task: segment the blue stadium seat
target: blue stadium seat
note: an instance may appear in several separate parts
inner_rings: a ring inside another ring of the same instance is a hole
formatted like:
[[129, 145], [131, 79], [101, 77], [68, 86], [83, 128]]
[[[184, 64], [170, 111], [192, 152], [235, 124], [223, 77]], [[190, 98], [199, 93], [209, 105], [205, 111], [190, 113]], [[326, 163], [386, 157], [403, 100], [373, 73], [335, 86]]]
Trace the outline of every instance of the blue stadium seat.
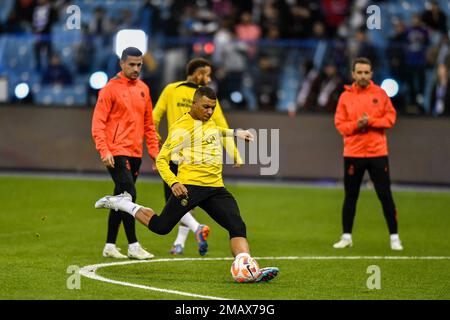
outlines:
[[4, 68], [13, 69], [17, 71], [30, 70], [34, 68], [34, 60], [33, 43], [33, 39], [29, 36], [17, 36], [9, 35], [5, 37], [4, 45], [0, 53], [0, 58], [3, 64]]
[[14, 5], [14, 0], [2, 0], [0, 14], [0, 24], [2, 24], [6, 22]]
[[120, 13], [120, 11], [124, 9], [128, 9], [132, 11], [135, 16], [143, 4], [143, 0], [131, 0], [127, 1], [119, 0], [78, 0], [71, 3], [78, 5], [82, 12], [82, 20], [85, 21], [83, 15], [87, 14], [91, 16], [95, 9], [95, 8], [100, 7], [107, 9], [106, 12], [109, 17], [117, 17]]
[[295, 106], [296, 96], [300, 85], [299, 60], [300, 55], [296, 49], [292, 49], [288, 55], [283, 69], [282, 74], [280, 81], [280, 96], [276, 108], [277, 111], [285, 112], [291, 107]]
[[4, 57], [4, 52], [6, 48], [7, 40], [7, 36], [5, 35], [1, 36], [0, 37], [0, 69], [5, 69], [6, 67], [5, 61], [6, 61]]
[[51, 37], [53, 48], [58, 51], [62, 51], [65, 47], [71, 46], [81, 41], [81, 31], [78, 29], [67, 30], [65, 24], [54, 24], [51, 31]]
[[134, 12], [137, 12], [139, 8], [143, 5], [143, 1], [141, 0], [131, 0], [127, 1], [115, 0], [108, 0], [104, 1], [108, 6], [108, 8], [112, 8], [113, 10], [112, 11], [122, 10], [124, 9], [128, 9]]
[[440, 0], [439, 3], [442, 10], [446, 13], [448, 22], [450, 22], [450, 2], [447, 0]]
[[73, 81], [74, 85], [82, 85], [87, 86], [88, 84], [90, 75], [76, 75]]
[[34, 99], [35, 103], [47, 105], [51, 104], [69, 106], [85, 106], [87, 102], [87, 91], [86, 86], [80, 85], [63, 86], [57, 85], [46, 85], [44, 86], [37, 86], [33, 87]]

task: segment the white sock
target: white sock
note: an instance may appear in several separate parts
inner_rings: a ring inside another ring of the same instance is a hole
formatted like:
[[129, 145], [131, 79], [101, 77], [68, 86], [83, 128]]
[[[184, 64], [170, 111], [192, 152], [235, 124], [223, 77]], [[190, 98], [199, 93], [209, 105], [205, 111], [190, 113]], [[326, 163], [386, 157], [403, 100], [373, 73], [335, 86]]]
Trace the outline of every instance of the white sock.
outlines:
[[349, 233], [345, 233], [342, 235], [342, 239], [347, 240], [352, 240], [352, 235]]
[[184, 224], [191, 230], [194, 232], [196, 231], [199, 225], [200, 225], [192, 215], [190, 211], [189, 211], [179, 220]]
[[250, 254], [245, 252], [241, 252], [243, 253], [238, 253], [240, 254], [236, 255], [235, 260], [242, 256], [246, 256], [250, 257]]
[[390, 240], [393, 241], [399, 241], [400, 239], [398, 234], [391, 234], [390, 236]]
[[139, 242], [137, 242], [133, 243], [129, 244], [129, 245], [128, 249], [132, 251], [137, 250], [140, 246]]
[[113, 243], [106, 243], [104, 249], [107, 250], [112, 250], [116, 248], [116, 245]]
[[122, 201], [119, 205], [119, 210], [122, 211], [126, 212], [135, 217], [136, 212], [141, 208], [143, 207], [130, 201]]
[[183, 248], [187, 239], [190, 229], [187, 227], [179, 225], [177, 237], [174, 243], [174, 245], [180, 244]]

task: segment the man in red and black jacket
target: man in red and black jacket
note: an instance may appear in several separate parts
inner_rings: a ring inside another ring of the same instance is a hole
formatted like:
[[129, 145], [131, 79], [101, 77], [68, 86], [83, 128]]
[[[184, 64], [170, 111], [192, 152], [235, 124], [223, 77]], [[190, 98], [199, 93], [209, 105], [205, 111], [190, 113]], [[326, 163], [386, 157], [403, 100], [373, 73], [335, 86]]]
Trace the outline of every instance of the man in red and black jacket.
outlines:
[[[141, 163], [144, 137], [146, 142], [150, 157], [155, 160], [159, 152], [159, 145], [152, 115], [153, 108], [149, 89], [146, 84], [138, 78], [142, 67], [142, 53], [138, 48], [130, 47], [123, 51], [120, 61], [122, 71], [112, 78], [100, 92], [93, 116], [92, 123], [92, 135], [102, 161], [107, 168], [115, 184], [114, 195], [127, 191], [136, 200], [136, 192], [135, 183], [138, 176]], [[117, 258], [127, 258], [119, 252], [115, 244], [121, 222], [123, 221], [126, 234], [129, 244], [128, 257], [138, 259], [148, 259], [154, 256], [143, 249], [137, 240], [135, 228], [135, 221], [131, 216], [112, 210], [109, 215], [107, 240], [102, 256]]]
[[398, 233], [397, 214], [391, 191], [390, 183], [386, 129], [392, 128], [396, 120], [396, 112], [388, 96], [382, 88], [374, 84], [371, 80], [373, 72], [371, 62], [366, 58], [357, 58], [353, 64], [352, 76], [354, 80], [353, 86], [346, 86], [339, 99], [335, 115], [335, 126], [344, 138], [344, 176], [345, 196], [342, 221], [343, 225], [343, 234], [340, 241], [334, 244], [334, 248], [343, 248], [352, 246], [352, 230], [361, 183], [365, 172], [367, 169], [373, 183], [378, 197], [382, 204], [384, 214], [389, 230], [392, 250], [403, 250]]

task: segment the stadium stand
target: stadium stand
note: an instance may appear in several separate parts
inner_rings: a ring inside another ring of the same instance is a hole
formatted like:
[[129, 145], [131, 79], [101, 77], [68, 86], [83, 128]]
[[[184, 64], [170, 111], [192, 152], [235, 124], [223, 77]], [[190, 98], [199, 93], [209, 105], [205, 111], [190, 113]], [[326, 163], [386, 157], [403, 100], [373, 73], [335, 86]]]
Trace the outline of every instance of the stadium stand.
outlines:
[[[324, 65], [329, 62], [336, 64], [339, 73], [345, 83], [351, 82], [348, 72], [349, 61], [345, 58], [364, 51], [364, 45], [370, 45], [375, 53], [377, 72], [376, 83], [394, 77], [388, 54], [389, 45], [394, 33], [396, 21], [403, 21], [409, 31], [414, 14], [423, 15], [435, 3], [445, 18], [447, 35], [450, 15], [450, 3], [444, 0], [432, 1], [407, 0], [399, 1], [343, 0], [337, 1], [339, 10], [334, 13], [327, 0], [315, 1], [266, 1], [254, 3], [250, 1], [204, 1], [200, 3], [193, 1], [173, 2], [134, 0], [130, 1], [110, 0], [60, 0], [50, 2], [50, 6], [57, 12], [57, 20], [47, 22], [51, 24], [50, 34], [40, 35], [41, 39], [51, 41], [51, 54], [57, 54], [74, 77], [73, 84], [65, 85], [60, 90], [43, 86], [39, 81], [43, 71], [37, 69], [36, 35], [33, 31], [33, 13], [41, 1], [29, 1], [29, 6], [22, 10], [20, 0], [4, 0], [1, 5], [0, 16], [0, 75], [8, 77], [8, 96], [10, 102], [22, 102], [15, 95], [16, 86], [23, 82], [32, 88], [31, 102], [38, 104], [60, 104], [68, 106], [91, 106], [85, 98], [89, 95], [88, 76], [94, 71], [104, 71], [111, 78], [117, 71], [117, 57], [113, 52], [113, 38], [117, 31], [128, 28], [144, 30], [149, 37], [149, 52], [158, 52], [156, 61], [159, 76], [143, 74], [144, 79], [152, 79], [151, 85], [156, 93], [167, 83], [183, 76], [183, 70], [176, 62], [180, 57], [205, 56], [212, 59], [216, 47], [213, 41], [215, 33], [219, 31], [218, 25], [225, 19], [234, 22], [229, 30], [232, 34], [242, 12], [250, 10], [252, 19], [261, 29], [262, 37], [254, 43], [245, 43], [247, 48], [256, 45], [257, 58], [246, 55], [245, 81], [240, 89], [244, 102], [235, 101], [231, 92], [223, 92], [219, 95], [225, 99], [224, 108], [237, 109], [248, 108], [255, 111], [264, 104], [257, 87], [258, 80], [271, 78], [268, 69], [262, 68], [258, 53], [262, 48], [270, 46], [282, 50], [284, 57], [276, 81], [276, 102], [262, 110], [286, 112], [297, 108], [296, 101], [304, 76], [301, 66], [310, 61], [318, 71], [322, 72]], [[401, 113], [419, 114], [431, 112], [430, 100], [438, 62], [428, 63], [425, 67], [425, 88], [414, 97], [408, 94], [411, 85], [396, 78], [401, 87], [401, 98], [397, 97], [395, 103]], [[379, 5], [382, 30], [370, 30], [366, 28], [366, 8], [370, 5]], [[67, 15], [66, 10], [69, 5], [78, 5], [81, 13], [81, 29], [67, 30], [66, 23]], [[424, 48], [425, 52], [440, 42], [445, 33], [430, 26], [424, 25], [428, 33]], [[218, 65], [217, 75], [225, 81], [233, 81], [232, 77], [227, 78], [228, 70]], [[267, 42], [268, 33], [271, 28], [278, 28], [279, 37]], [[309, 12], [308, 26], [298, 25], [302, 21], [301, 10]], [[407, 46], [418, 45], [412, 42], [399, 45], [400, 50], [407, 50]], [[448, 52], [443, 63], [450, 69], [450, 56]], [[44, 64], [48, 64], [50, 54], [43, 54]], [[366, 39], [357, 38], [361, 29]], [[294, 21], [297, 28], [288, 28]]]

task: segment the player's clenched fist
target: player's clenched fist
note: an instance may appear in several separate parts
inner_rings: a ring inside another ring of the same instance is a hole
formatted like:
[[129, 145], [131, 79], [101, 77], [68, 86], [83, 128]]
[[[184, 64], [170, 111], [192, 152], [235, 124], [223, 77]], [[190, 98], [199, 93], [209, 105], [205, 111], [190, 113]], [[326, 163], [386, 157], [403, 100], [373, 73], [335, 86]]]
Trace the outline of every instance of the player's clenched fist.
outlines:
[[178, 183], [173, 184], [173, 185], [171, 188], [173, 193], [177, 198], [181, 198], [186, 196], [188, 192], [187, 188], [182, 184], [177, 182]]

